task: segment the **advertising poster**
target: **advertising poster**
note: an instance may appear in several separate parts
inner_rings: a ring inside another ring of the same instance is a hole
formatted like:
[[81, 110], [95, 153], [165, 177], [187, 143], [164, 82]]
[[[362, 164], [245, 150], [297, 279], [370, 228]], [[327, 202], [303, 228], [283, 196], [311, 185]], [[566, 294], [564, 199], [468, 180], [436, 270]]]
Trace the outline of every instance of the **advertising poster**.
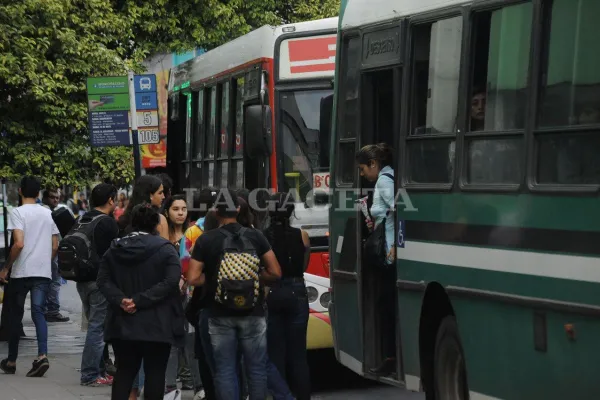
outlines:
[[156, 74], [157, 88], [158, 115], [159, 123], [160, 141], [156, 144], [147, 144], [140, 146], [142, 166], [144, 168], [166, 167], [167, 145], [166, 134], [167, 136], [167, 128], [168, 104], [167, 106], [168, 96], [167, 89], [169, 74], [169, 70], [164, 70]]

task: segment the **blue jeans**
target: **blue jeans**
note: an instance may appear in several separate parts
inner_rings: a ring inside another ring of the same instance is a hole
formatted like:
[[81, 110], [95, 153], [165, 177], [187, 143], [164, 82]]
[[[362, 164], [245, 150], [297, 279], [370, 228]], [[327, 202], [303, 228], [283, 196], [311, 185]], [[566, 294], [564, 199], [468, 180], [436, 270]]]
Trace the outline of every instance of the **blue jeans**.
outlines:
[[241, 348], [248, 381], [249, 400], [264, 400], [267, 396], [267, 362], [266, 321], [264, 317], [250, 317], [213, 317], [209, 319], [209, 333], [213, 351], [216, 370], [214, 375], [217, 397], [221, 400], [239, 400], [239, 388], [237, 376], [238, 354], [238, 347]]
[[287, 381], [297, 400], [310, 400], [310, 374], [307, 357], [306, 340], [309, 312], [307, 292], [303, 281], [289, 280], [284, 279], [272, 288], [267, 298], [268, 312], [268, 355], [282, 376], [286, 377], [287, 371]]
[[81, 383], [88, 383], [94, 381], [99, 377], [104, 375], [105, 369], [105, 365], [103, 356], [105, 344], [104, 339], [104, 329], [108, 306], [108, 302], [99, 290], [95, 281], [90, 282], [77, 282], [77, 289], [83, 305], [83, 310], [88, 321], [88, 328], [82, 356], [81, 369]]
[[16, 362], [18, 355], [18, 349], [21, 331], [21, 323], [23, 319], [27, 294], [31, 291], [31, 316], [35, 326], [36, 332], [39, 356], [47, 355], [48, 351], [47, 343], [48, 341], [48, 330], [43, 310], [49, 289], [50, 280], [46, 278], [35, 277], [29, 278], [12, 278], [10, 283], [13, 295], [7, 300], [12, 301], [11, 306], [9, 348], [8, 361], [12, 362]]
[[57, 315], [60, 311], [60, 305], [59, 296], [61, 285], [61, 278], [56, 260], [52, 261], [52, 279], [47, 297], [47, 300], [45, 306], [45, 315]]

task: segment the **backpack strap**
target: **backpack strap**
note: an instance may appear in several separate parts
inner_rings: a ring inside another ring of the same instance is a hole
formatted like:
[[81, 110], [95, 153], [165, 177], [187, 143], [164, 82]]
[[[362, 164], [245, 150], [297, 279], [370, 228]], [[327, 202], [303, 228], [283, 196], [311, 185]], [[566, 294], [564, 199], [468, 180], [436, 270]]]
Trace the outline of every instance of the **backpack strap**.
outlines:
[[384, 173], [382, 174], [381, 175], [381, 176], [385, 176], [392, 180], [393, 182], [394, 180], [393, 174], [392, 176], [390, 173]]
[[[380, 175], [388, 178], [394, 182], [394, 176], [389, 173], [384, 173]], [[381, 222], [384, 223], [385, 223], [385, 220], [389, 214], [390, 210], [389, 208], [386, 212], [386, 216], [385, 216], [383, 221]]]

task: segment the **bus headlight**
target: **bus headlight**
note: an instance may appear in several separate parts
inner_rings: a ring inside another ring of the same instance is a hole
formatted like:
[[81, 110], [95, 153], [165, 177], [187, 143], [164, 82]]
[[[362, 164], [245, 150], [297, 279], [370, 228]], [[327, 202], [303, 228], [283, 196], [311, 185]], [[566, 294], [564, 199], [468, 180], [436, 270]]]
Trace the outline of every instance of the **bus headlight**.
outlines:
[[320, 303], [322, 306], [323, 307], [327, 309], [328, 308], [331, 296], [332, 295], [328, 292], [326, 292], [322, 294], [320, 298]]
[[317, 289], [311, 286], [310, 285], [307, 289], [308, 299], [309, 303], [311, 303], [315, 302], [318, 298], [318, 293]]

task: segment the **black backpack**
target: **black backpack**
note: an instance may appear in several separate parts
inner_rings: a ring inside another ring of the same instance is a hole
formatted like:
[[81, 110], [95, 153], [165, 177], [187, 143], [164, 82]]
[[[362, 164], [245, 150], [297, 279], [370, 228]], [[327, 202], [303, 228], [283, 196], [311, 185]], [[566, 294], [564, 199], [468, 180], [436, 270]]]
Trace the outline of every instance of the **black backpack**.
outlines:
[[[369, 235], [364, 244], [364, 250], [363, 254], [365, 262], [377, 268], [388, 269], [391, 265], [387, 263], [387, 252], [386, 227], [385, 227], [387, 218], [389, 218], [389, 209], [386, 216], [370, 235]], [[385, 173], [381, 175], [393, 180], [392, 175]]]
[[217, 274], [217, 286], [215, 296], [216, 302], [231, 310], [240, 311], [245, 311], [252, 310], [258, 303], [260, 296], [260, 284], [259, 280], [260, 268], [260, 259], [257, 255], [256, 249], [249, 239], [243, 235], [247, 232], [247, 228], [242, 227], [237, 233], [233, 233], [225, 229], [221, 228], [220, 230], [226, 237], [223, 244], [223, 252]]
[[82, 216], [75, 224], [69, 232], [61, 241], [57, 252], [59, 273], [66, 280], [71, 280], [77, 282], [87, 282], [96, 280], [99, 267], [99, 258], [97, 254], [94, 239], [94, 231], [96, 226], [102, 217], [110, 217], [105, 214], [100, 214], [92, 218], [87, 215]]

